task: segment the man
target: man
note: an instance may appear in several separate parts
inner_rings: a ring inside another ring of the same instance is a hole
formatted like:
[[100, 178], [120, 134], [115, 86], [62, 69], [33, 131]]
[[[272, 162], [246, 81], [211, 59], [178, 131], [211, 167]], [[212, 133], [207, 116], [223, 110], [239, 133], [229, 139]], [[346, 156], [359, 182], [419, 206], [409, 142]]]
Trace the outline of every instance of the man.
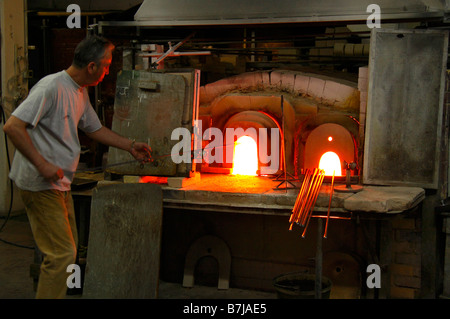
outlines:
[[132, 141], [113, 132], [101, 124], [89, 101], [87, 87], [98, 85], [109, 72], [114, 45], [106, 39], [96, 36], [89, 36], [76, 46], [72, 65], [68, 69], [44, 77], [33, 87], [24, 101], [12, 114], [3, 128], [17, 149], [9, 175], [19, 188], [27, 213], [36, 244], [44, 256], [41, 268], [36, 298], [64, 298], [66, 292], [67, 266], [75, 262], [77, 242], [77, 233], [72, 199], [70, 191], [70, 186], [78, 164], [80, 152], [80, 146], [77, 128], [85, 132], [87, 136], [101, 143], [130, 152], [133, 157], [142, 162], [150, 161], [150, 148], [147, 144]]

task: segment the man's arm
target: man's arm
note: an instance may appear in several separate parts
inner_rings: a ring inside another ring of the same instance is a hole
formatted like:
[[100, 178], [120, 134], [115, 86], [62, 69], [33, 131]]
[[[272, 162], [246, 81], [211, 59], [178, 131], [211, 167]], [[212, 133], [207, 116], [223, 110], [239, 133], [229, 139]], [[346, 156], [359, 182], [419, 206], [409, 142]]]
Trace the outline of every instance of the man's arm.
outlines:
[[25, 122], [14, 116], [10, 116], [4, 125], [3, 130], [8, 136], [18, 151], [30, 161], [37, 169], [40, 174], [49, 181], [56, 181], [63, 178], [64, 174], [61, 168], [47, 161], [38, 151], [35, 147], [26, 129], [28, 124]]
[[102, 126], [99, 130], [89, 133], [85, 133], [88, 137], [98, 142], [103, 144], [121, 149], [129, 152], [139, 161], [143, 162], [147, 162], [151, 160], [151, 148], [147, 144], [140, 142], [135, 142], [112, 131], [104, 126]]

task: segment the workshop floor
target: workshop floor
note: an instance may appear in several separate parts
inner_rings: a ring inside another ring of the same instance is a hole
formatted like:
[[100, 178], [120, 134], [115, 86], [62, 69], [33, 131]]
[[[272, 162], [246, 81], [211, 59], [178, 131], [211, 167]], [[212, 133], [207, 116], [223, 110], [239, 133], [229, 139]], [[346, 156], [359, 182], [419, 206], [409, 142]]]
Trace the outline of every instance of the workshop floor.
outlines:
[[[30, 266], [33, 262], [34, 254], [34, 250], [27, 248], [19, 247], [5, 243], [0, 240], [0, 299], [33, 299], [35, 294], [33, 287], [33, 280], [30, 276]], [[159, 291], [159, 298], [164, 299], [268, 299], [275, 299], [276, 295], [272, 293], [231, 288], [227, 290], [219, 290], [214, 287], [206, 287], [196, 286], [192, 288], [183, 288], [180, 284], [160, 282]], [[16, 244], [27, 247], [32, 247], [34, 244], [29, 224], [25, 214], [19, 214], [10, 218], [0, 234], [0, 239]], [[66, 296], [69, 298], [81, 298], [81, 295]], [[4, 224], [4, 219], [0, 219], [0, 226]]]

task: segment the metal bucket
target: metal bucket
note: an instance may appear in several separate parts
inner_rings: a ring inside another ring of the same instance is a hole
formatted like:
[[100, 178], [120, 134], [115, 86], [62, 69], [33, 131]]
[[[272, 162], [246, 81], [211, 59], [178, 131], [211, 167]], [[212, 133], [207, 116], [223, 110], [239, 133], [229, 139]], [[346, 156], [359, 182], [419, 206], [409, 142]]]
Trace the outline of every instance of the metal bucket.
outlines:
[[[273, 283], [277, 293], [278, 298], [283, 299], [315, 299], [315, 282], [316, 276], [311, 274], [299, 273], [290, 273], [278, 276], [273, 279]], [[329, 299], [332, 285], [332, 283], [330, 279], [322, 276], [322, 280], [321, 299]]]

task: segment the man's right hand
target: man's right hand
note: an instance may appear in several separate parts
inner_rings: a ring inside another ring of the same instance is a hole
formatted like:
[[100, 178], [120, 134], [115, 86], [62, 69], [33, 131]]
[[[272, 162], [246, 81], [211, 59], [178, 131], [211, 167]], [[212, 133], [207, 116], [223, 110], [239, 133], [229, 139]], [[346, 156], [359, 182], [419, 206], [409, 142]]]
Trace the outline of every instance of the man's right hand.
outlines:
[[63, 178], [64, 174], [63, 170], [59, 167], [49, 162], [46, 161], [41, 164], [37, 166], [37, 168], [40, 174], [47, 180], [51, 182], [55, 182]]
[[64, 177], [64, 173], [61, 168], [47, 161], [37, 150], [34, 146], [26, 129], [29, 123], [27, 123], [12, 115], [11, 115], [4, 125], [3, 128], [4, 132], [9, 136], [14, 145], [37, 169], [42, 176], [47, 180], [51, 182], [56, 182]]

